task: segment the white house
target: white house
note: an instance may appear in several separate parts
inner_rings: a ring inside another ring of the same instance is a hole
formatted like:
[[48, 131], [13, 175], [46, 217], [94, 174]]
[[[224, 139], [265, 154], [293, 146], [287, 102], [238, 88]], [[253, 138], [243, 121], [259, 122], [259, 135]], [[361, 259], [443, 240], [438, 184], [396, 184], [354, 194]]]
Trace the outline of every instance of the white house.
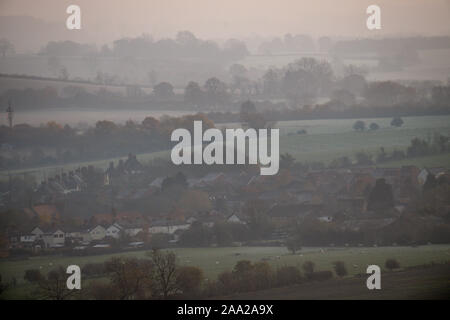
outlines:
[[197, 221], [198, 220], [194, 217], [188, 217], [190, 218], [186, 219], [186, 222], [190, 224], [191, 224]]
[[329, 216], [320, 216], [322, 217], [318, 217], [317, 219], [322, 222], [331, 222], [333, 221], [333, 217]]
[[106, 229], [106, 236], [111, 237], [115, 239], [121, 238], [120, 237], [120, 235], [123, 230], [122, 226], [116, 223], [115, 223], [111, 225]]
[[99, 225], [96, 226], [96, 227], [90, 230], [89, 229], [89, 233], [91, 240], [101, 240], [105, 238], [106, 236], [106, 230], [103, 226]]
[[172, 234], [179, 230], [185, 230], [189, 228], [191, 224], [185, 223], [179, 223], [164, 221], [157, 221], [152, 224], [149, 228], [149, 233], [152, 234], [162, 233], [167, 234]]
[[66, 233], [66, 238], [79, 239], [83, 239], [83, 241], [89, 241], [90, 239], [89, 231], [82, 227], [76, 227], [65, 231], [67, 232]]
[[138, 226], [127, 226], [125, 229], [125, 234], [132, 237], [136, 236], [138, 234], [143, 231], [143, 228]]
[[41, 238], [44, 242], [44, 244], [46, 248], [50, 248], [63, 247], [65, 243], [65, 234], [62, 230], [58, 229], [54, 230], [52, 230], [47, 232], [43, 234]]
[[43, 231], [40, 227], [36, 227], [31, 231], [30, 235], [25, 235], [21, 237], [21, 241], [29, 243], [33, 242], [37, 240], [41, 240], [44, 242], [44, 246], [47, 248], [63, 247], [65, 243], [65, 232], [59, 229], [52, 229]]
[[38, 227], [36, 227], [31, 231], [31, 235], [34, 235], [35, 237], [35, 239], [41, 239], [44, 233], [43, 230]]
[[21, 235], [20, 238], [20, 242], [25, 244], [29, 244], [34, 242], [36, 240], [36, 236], [32, 234], [28, 235]]

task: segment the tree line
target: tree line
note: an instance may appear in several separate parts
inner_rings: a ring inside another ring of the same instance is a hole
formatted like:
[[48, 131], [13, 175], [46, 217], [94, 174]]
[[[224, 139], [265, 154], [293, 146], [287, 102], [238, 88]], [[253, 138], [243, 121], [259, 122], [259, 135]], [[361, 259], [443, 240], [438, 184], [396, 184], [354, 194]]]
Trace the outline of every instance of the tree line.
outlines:
[[[68, 290], [65, 284], [67, 275], [61, 266], [45, 274], [37, 269], [29, 269], [25, 271], [24, 279], [33, 286], [33, 293], [35, 297], [51, 300], [81, 299], [112, 300], [159, 299], [208, 298], [246, 292], [296, 285], [311, 281], [326, 281], [336, 276], [340, 278], [348, 276], [349, 272], [343, 261], [333, 261], [333, 270], [317, 270], [315, 263], [311, 261], [306, 261], [300, 266], [284, 266], [273, 268], [267, 261], [253, 262], [246, 260], [241, 260], [237, 262], [231, 271], [225, 271], [219, 274], [216, 279], [207, 279], [202, 269], [192, 266], [182, 266], [173, 252], [167, 251], [153, 250], [147, 253], [147, 258], [141, 259], [130, 257], [114, 257], [102, 263], [86, 263], [82, 269], [82, 275], [89, 280], [88, 285], [81, 292], [76, 290]], [[386, 261], [386, 268], [390, 270], [400, 268], [398, 261], [391, 258]], [[6, 285], [4, 290], [10, 289]]]

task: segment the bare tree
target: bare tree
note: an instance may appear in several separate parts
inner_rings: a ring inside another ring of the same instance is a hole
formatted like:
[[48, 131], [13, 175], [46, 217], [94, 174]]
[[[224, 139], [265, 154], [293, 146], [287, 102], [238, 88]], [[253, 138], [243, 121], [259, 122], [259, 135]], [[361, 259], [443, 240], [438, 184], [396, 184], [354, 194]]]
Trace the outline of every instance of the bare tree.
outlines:
[[49, 272], [46, 277], [41, 277], [37, 282], [38, 288], [38, 292], [39, 296], [43, 299], [52, 300], [65, 300], [74, 295], [78, 291], [74, 290], [68, 290], [66, 282], [68, 276], [63, 268], [60, 267]]
[[143, 260], [139, 260], [135, 258], [130, 258], [114, 257], [105, 263], [105, 267], [110, 276], [111, 282], [114, 287], [118, 292], [119, 300], [126, 300], [133, 299], [138, 296], [142, 297], [146, 288], [150, 288], [150, 283], [152, 276], [152, 269], [149, 261]]
[[0, 274], [0, 295], [5, 291], [8, 289], [8, 285], [2, 282], [2, 278]]
[[177, 272], [176, 257], [173, 252], [162, 252], [159, 250], [155, 249], [148, 255], [150, 255], [154, 270], [155, 290], [160, 296], [161, 294], [165, 300], [171, 295], [178, 291], [177, 282]]

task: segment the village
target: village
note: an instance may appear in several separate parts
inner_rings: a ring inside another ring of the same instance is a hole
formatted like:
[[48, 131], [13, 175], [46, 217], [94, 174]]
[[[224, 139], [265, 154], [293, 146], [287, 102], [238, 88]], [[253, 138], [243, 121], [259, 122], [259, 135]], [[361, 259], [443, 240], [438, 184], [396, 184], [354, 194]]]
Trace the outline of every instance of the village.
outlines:
[[[186, 177], [181, 171], [176, 174], [157, 176], [159, 170], [142, 165], [135, 155], [130, 154], [127, 159], [104, 170], [85, 167], [58, 175], [41, 182], [28, 196], [29, 206], [14, 209], [25, 217], [26, 225], [12, 225], [4, 236], [6, 245], [2, 250], [3, 257], [15, 252], [27, 252], [31, 254], [48, 253], [93, 254], [118, 250], [172, 246], [222, 245], [217, 227], [229, 226], [227, 230], [240, 236], [231, 236], [228, 245], [250, 244], [255, 241], [283, 245], [294, 229], [306, 221], [315, 221], [320, 225], [332, 225], [339, 230], [356, 233], [364, 232], [364, 239], [346, 240], [323, 243], [327, 237], [321, 236], [322, 245], [391, 245], [396, 243], [383, 243], [368, 236], [372, 232], [393, 228], [405, 215], [415, 211], [424, 186], [432, 179], [449, 184], [450, 173], [441, 168], [419, 168], [411, 165], [398, 168], [354, 167], [346, 169], [301, 170], [294, 165], [282, 168], [276, 176], [261, 176], [257, 169], [248, 166], [223, 172], [207, 166], [196, 177]], [[445, 198], [439, 203], [435, 202], [437, 214], [427, 215], [421, 223], [434, 225], [444, 223], [449, 206]], [[196, 236], [206, 230], [215, 230], [215, 236], [206, 242], [186, 241], [189, 231]], [[2, 197], [2, 205], [14, 206], [14, 197]]]

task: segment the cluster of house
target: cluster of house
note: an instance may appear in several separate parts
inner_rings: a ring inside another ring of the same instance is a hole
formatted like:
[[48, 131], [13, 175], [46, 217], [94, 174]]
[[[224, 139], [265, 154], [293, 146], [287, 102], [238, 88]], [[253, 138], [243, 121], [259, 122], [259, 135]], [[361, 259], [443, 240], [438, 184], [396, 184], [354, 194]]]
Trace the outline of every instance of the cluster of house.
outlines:
[[[346, 227], [357, 230], [364, 223], [385, 225], [393, 222], [418, 195], [429, 174], [450, 176], [444, 168], [434, 168], [420, 169], [414, 166], [405, 166], [400, 168], [379, 168], [375, 167], [344, 169], [311, 170], [306, 172], [296, 172], [292, 170], [281, 170], [276, 176], [263, 176], [248, 171], [236, 172], [212, 172], [200, 177], [188, 177], [186, 181], [189, 189], [202, 191], [207, 194], [213, 206], [210, 213], [185, 212], [179, 217], [172, 219], [163, 214], [156, 215], [135, 213], [97, 214], [87, 227], [72, 230], [35, 228], [27, 234], [13, 236], [10, 240], [11, 246], [39, 246], [43, 248], [53, 248], [62, 247], [70, 243], [76, 243], [82, 246], [90, 245], [103, 246], [110, 240], [125, 238], [133, 244], [142, 243], [144, 236], [156, 234], [169, 234], [176, 241], [178, 234], [198, 221], [209, 227], [218, 221], [245, 223], [247, 219], [243, 213], [245, 204], [250, 200], [257, 200], [266, 204], [266, 213], [279, 232], [284, 232], [300, 219], [311, 215], [322, 222], [329, 223], [339, 219]], [[375, 217], [368, 204], [368, 194], [379, 178], [384, 179], [392, 188], [395, 205], [386, 217]], [[113, 195], [116, 202], [142, 199], [154, 193], [162, 190], [164, 180], [168, 177], [155, 177], [151, 182], [131, 187], [124, 186]], [[124, 173], [142, 175], [142, 168], [135, 156], [130, 155], [126, 161], [122, 162], [115, 168], [113, 164], [105, 171], [104, 188], [99, 189], [99, 193], [110, 194], [109, 189], [112, 178]], [[44, 186], [58, 189], [61, 194], [65, 190], [83, 189], [90, 172], [76, 171], [49, 181]], [[49, 202], [24, 209], [31, 215], [38, 216], [43, 225], [56, 225], [58, 212], [54, 204]], [[67, 197], [76, 196], [69, 193]]]
[[[155, 234], [164, 234], [172, 236], [173, 242], [177, 241], [181, 231], [189, 229], [192, 223], [197, 222], [196, 218], [192, 217], [183, 221], [158, 220], [148, 223], [139, 213], [126, 213], [115, 217], [111, 219], [111, 215], [97, 215], [97, 218], [106, 217], [113, 221], [109, 225], [105, 221], [89, 228], [80, 227], [76, 228], [43, 227], [39, 226], [34, 227], [29, 233], [12, 235], [9, 240], [10, 248], [23, 248], [42, 249], [61, 248], [69, 246], [79, 250], [89, 246], [100, 248], [109, 247], [112, 241], [120, 239], [125, 239], [127, 245], [132, 246], [139, 246], [144, 244], [144, 239], [150, 237]], [[228, 217], [227, 221], [231, 223], [246, 223], [235, 214], [233, 214]], [[140, 222], [130, 223], [122, 217], [130, 218], [130, 215]], [[204, 224], [210, 227], [214, 224], [209, 221], [205, 221]]]
[[49, 194], [53, 193], [70, 194], [68, 193], [79, 191], [86, 186], [86, 183], [84, 182], [82, 170], [83, 169], [79, 168], [74, 171], [69, 171], [69, 173], [63, 173], [60, 175], [58, 174], [53, 177], [49, 178], [47, 181], [43, 181], [39, 186], [36, 191], [37, 194]]
[[[420, 169], [414, 166], [405, 166], [400, 168], [379, 168], [373, 167], [345, 169], [334, 169], [313, 171], [300, 178], [295, 178], [289, 183], [273, 191], [264, 192], [259, 195], [260, 199], [281, 199], [285, 201], [274, 201], [273, 205], [268, 214], [279, 225], [289, 226], [295, 218], [313, 216], [323, 222], [331, 222], [339, 219], [342, 226], [357, 231], [365, 224], [370, 224], [376, 227], [382, 227], [396, 220], [421, 193], [422, 188], [427, 179], [428, 175], [445, 176], [450, 182], [450, 174], [443, 168], [434, 168]], [[394, 204], [391, 208], [383, 211], [386, 215], [382, 216], [370, 207], [369, 196], [378, 179], [383, 179], [392, 189]], [[450, 212], [449, 206], [441, 208]]]
[[[96, 169], [92, 166], [85, 167], [81, 167], [67, 173], [63, 172], [47, 179], [43, 180], [39, 185], [34, 192], [34, 198], [39, 202], [45, 203], [52, 202], [62, 197], [67, 196], [73, 193], [80, 192], [88, 187], [89, 180], [91, 180], [95, 177]], [[115, 167], [112, 161], [109, 166], [101, 177], [102, 181], [104, 185], [109, 185], [111, 178], [123, 175], [128, 175], [141, 174], [143, 171], [143, 167], [134, 154], [129, 154], [127, 159], [125, 160], [120, 159], [117, 166]]]

